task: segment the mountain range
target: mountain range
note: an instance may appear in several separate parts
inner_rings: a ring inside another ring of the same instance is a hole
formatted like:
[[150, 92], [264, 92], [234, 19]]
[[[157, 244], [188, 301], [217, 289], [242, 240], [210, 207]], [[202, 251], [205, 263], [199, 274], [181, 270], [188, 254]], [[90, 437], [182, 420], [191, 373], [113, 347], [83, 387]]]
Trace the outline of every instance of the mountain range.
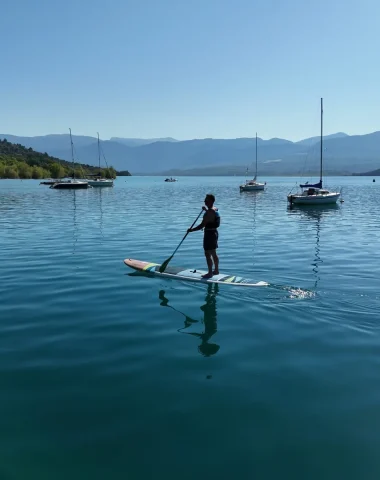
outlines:
[[[248, 167], [252, 170], [255, 158], [255, 138], [219, 139], [206, 138], [180, 141], [170, 137], [166, 138], [146, 139], [111, 137], [111, 140], [101, 140], [101, 146], [108, 164], [118, 170], [129, 170], [132, 174], [199, 175], [243, 175]], [[349, 174], [375, 170], [380, 167], [380, 131], [364, 135], [350, 135], [341, 132], [324, 137], [324, 174]], [[270, 175], [294, 175], [311, 172], [319, 172], [320, 137], [312, 137], [296, 142], [278, 138], [268, 140], [258, 139], [258, 164], [259, 176]], [[71, 160], [70, 140], [68, 134], [56, 134], [33, 137], [23, 137], [7, 134], [0, 134], [0, 139], [5, 139], [9, 141], [64, 160]], [[94, 165], [98, 164], [97, 138], [89, 136], [73, 136], [75, 160], [80, 163]]]

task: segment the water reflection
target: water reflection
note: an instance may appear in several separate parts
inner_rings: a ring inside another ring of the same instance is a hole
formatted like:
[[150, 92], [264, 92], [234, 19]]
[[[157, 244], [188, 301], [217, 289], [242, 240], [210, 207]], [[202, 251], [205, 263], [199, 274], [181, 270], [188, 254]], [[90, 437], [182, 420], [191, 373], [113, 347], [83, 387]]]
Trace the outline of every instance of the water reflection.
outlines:
[[93, 192], [90, 192], [94, 195], [93, 196], [97, 197], [99, 206], [99, 219], [100, 231], [100, 235], [103, 239], [104, 238], [103, 229], [103, 195], [104, 195], [103, 191], [104, 189], [100, 187], [97, 188], [92, 188]]
[[246, 223], [248, 219], [251, 219], [249, 235], [249, 242], [252, 247], [252, 258], [254, 262], [256, 248], [257, 238], [257, 234], [258, 226], [260, 226], [260, 222], [257, 222], [256, 217], [257, 202], [260, 201], [260, 196], [264, 196], [266, 192], [258, 190], [256, 191], [246, 191], [242, 197], [244, 204], [244, 208], [243, 208], [245, 220], [243, 221]]
[[[308, 223], [307, 224], [311, 223], [310, 230], [315, 229], [315, 254], [313, 262], [311, 264], [313, 273], [315, 278], [314, 287], [316, 289], [320, 279], [319, 272], [319, 268], [323, 261], [320, 254], [321, 226], [322, 218], [331, 217], [335, 215], [337, 211], [340, 211], [340, 207], [336, 204], [331, 205], [321, 206], [308, 206], [298, 207], [294, 205], [288, 208], [289, 213], [295, 215], [299, 216], [302, 220], [306, 219]], [[304, 227], [309, 230], [308, 226]]]
[[244, 192], [244, 196], [242, 198], [244, 204], [244, 208], [246, 208], [250, 210], [252, 209], [253, 219], [254, 222], [255, 220], [256, 214], [256, 210], [257, 202], [260, 198], [260, 196], [264, 196], [265, 195], [264, 191], [253, 191], [249, 192]]
[[201, 342], [198, 346], [199, 353], [206, 357], [209, 357], [216, 354], [219, 350], [220, 346], [214, 343], [209, 343], [209, 341], [213, 335], [217, 332], [217, 305], [216, 298], [219, 292], [219, 284], [209, 284], [205, 298], [205, 303], [200, 308], [203, 313], [203, 320], [201, 320], [204, 326], [204, 331], [200, 333], [187, 331], [191, 326], [199, 322], [171, 306], [164, 290], [159, 291], [160, 305], [172, 309], [183, 316], [185, 318], [183, 327], [178, 330], [178, 332], [193, 336], [201, 340]]
[[75, 255], [76, 251], [76, 247], [78, 240], [78, 231], [77, 214], [76, 193], [77, 193], [75, 189], [72, 190], [68, 192], [73, 194], [73, 199], [73, 255]]

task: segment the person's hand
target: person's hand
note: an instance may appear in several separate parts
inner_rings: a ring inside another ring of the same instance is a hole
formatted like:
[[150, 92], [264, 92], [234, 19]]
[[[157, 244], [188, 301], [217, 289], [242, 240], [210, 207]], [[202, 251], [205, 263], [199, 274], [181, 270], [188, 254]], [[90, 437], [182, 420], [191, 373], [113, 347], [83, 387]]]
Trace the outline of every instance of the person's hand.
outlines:
[[203, 211], [207, 211], [207, 207], [203, 206], [202, 209]]
[[187, 233], [191, 233], [193, 231], [190, 227], [187, 231]]

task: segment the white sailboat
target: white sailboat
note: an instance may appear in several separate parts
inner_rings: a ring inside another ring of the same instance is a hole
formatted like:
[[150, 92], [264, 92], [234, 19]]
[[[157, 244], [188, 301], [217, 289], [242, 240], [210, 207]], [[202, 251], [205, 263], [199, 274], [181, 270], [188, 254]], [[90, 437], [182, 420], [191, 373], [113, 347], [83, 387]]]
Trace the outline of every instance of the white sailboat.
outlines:
[[301, 192], [296, 194], [289, 194], [287, 198], [290, 204], [305, 205], [313, 205], [332, 204], [336, 203], [340, 196], [340, 192], [331, 192], [323, 188], [322, 182], [323, 172], [323, 98], [321, 98], [321, 126], [320, 149], [320, 179], [318, 183], [314, 184], [305, 183], [300, 185]]
[[73, 170], [73, 178], [67, 181], [60, 181], [55, 183], [50, 186], [50, 188], [57, 189], [86, 189], [90, 187], [91, 187], [87, 181], [79, 180], [78, 181], [75, 177], [75, 168], [74, 170], [75, 165], [73, 147], [73, 143], [72, 139], [71, 128], [69, 128], [70, 135], [71, 149], [72, 160]]
[[266, 183], [261, 183], [257, 181], [257, 132], [256, 134], [256, 154], [255, 171], [255, 175], [253, 179], [251, 180], [246, 180], [245, 184], [240, 185], [240, 191], [253, 191], [264, 190]]
[[87, 180], [89, 184], [93, 187], [112, 187], [114, 183], [112, 179], [103, 178], [100, 171], [101, 167], [100, 150], [100, 144], [99, 133], [97, 133], [98, 141], [98, 149], [99, 169], [99, 173], [94, 175], [88, 175], [92, 177], [92, 178]]

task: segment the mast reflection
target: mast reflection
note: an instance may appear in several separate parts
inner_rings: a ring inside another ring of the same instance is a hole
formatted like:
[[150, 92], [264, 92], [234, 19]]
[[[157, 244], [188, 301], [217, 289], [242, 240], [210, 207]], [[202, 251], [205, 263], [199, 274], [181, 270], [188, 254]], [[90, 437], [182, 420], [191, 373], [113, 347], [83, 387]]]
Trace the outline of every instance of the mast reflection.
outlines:
[[289, 213], [307, 219], [311, 224], [311, 228], [315, 228], [315, 253], [313, 261], [311, 264], [313, 268], [312, 269], [315, 279], [314, 288], [316, 288], [320, 279], [320, 275], [319, 270], [320, 266], [323, 262], [320, 252], [321, 248], [320, 246], [322, 225], [324, 218], [333, 217], [340, 209], [339, 205], [333, 204], [334, 205], [318, 206], [297, 207], [293, 206], [288, 208]]

